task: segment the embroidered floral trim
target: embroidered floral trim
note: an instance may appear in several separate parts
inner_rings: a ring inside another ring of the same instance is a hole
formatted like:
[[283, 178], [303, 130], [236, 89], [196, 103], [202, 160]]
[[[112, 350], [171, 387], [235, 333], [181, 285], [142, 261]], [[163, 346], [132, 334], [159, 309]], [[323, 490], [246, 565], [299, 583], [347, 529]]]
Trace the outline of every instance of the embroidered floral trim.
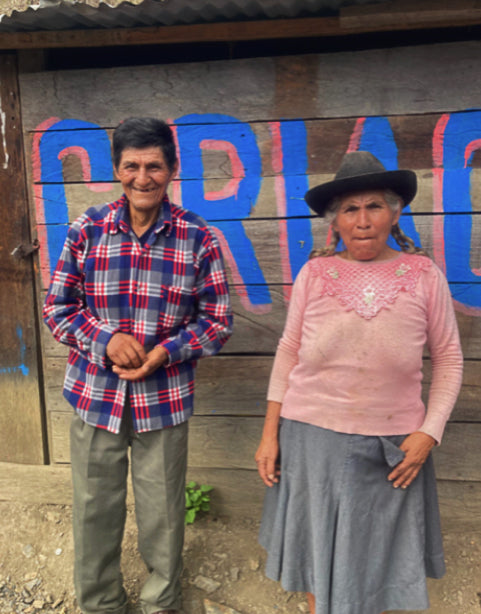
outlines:
[[382, 308], [386, 308], [393, 304], [402, 291], [408, 292], [415, 297], [416, 284], [422, 271], [427, 270], [431, 265], [431, 261], [424, 256], [412, 255], [403, 255], [392, 260], [372, 263], [360, 263], [344, 260], [338, 257], [332, 258], [316, 258], [311, 261], [312, 266], [322, 281], [322, 294], [335, 297], [348, 311], [353, 310], [365, 319], [370, 319], [376, 316]]

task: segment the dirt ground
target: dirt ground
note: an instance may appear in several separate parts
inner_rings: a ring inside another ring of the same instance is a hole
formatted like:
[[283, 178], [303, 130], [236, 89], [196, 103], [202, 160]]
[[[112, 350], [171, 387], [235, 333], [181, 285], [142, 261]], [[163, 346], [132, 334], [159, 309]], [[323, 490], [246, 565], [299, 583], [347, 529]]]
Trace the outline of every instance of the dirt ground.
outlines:
[[[276, 584], [263, 576], [264, 553], [257, 543], [258, 521], [246, 519], [237, 522], [220, 519], [208, 515], [187, 528], [185, 548], [184, 593], [184, 609], [186, 614], [232, 613], [232, 609], [240, 614], [295, 614], [309, 611], [301, 595], [285, 592]], [[0, 501], [0, 614], [47, 612], [62, 614], [77, 614], [71, 581], [73, 546], [70, 526], [71, 510], [69, 506], [41, 505], [20, 505]], [[481, 614], [481, 526], [478, 532], [457, 530], [444, 533], [448, 573], [441, 581], [429, 581], [432, 614]], [[136, 529], [133, 509], [129, 509], [123, 549], [123, 573], [128, 594], [134, 603], [146, 573], [136, 549]]]

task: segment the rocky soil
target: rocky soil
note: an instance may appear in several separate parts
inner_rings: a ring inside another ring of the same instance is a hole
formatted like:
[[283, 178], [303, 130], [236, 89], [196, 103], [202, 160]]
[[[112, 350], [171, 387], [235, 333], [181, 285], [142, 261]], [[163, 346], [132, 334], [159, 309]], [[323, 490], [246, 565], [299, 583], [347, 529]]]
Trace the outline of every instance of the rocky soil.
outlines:
[[[264, 553], [257, 543], [258, 521], [246, 519], [239, 523], [206, 516], [187, 528], [185, 548], [184, 593], [184, 609], [186, 614], [298, 614], [309, 611], [302, 595], [285, 592], [276, 584], [263, 576]], [[80, 614], [75, 604], [71, 579], [73, 548], [70, 526], [71, 510], [68, 506], [40, 505], [18, 505], [0, 501], [0, 614]], [[445, 533], [445, 543], [448, 572], [443, 580], [430, 582], [431, 614], [481, 614], [481, 525], [479, 531], [463, 531], [458, 529]], [[133, 510], [129, 509], [124, 542], [123, 569], [126, 588], [134, 604], [146, 573], [136, 549], [136, 530]]]

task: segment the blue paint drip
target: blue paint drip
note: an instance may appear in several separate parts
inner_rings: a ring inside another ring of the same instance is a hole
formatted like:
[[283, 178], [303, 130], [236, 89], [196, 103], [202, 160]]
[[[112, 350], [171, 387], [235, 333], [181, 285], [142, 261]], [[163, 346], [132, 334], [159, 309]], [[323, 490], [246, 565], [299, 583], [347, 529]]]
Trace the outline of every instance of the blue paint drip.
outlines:
[[13, 367], [0, 368], [0, 374], [6, 374], [4, 373], [12, 374], [17, 372], [21, 372], [23, 376], [28, 376], [29, 372], [29, 368], [23, 363], [25, 357], [26, 351], [26, 346], [23, 340], [23, 332], [21, 327], [17, 325], [16, 331], [20, 344], [20, 354], [21, 364], [17, 366]]

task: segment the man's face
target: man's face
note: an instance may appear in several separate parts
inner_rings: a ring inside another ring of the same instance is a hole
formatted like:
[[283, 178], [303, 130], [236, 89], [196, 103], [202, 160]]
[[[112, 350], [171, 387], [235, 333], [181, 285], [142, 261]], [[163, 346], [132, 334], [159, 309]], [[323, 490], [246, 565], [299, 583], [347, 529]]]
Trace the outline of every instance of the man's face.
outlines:
[[120, 180], [123, 189], [129, 201], [130, 214], [152, 212], [158, 208], [166, 192], [167, 188], [177, 171], [177, 163], [174, 168], [170, 169], [160, 147], [149, 147], [141, 149], [127, 148], [122, 151], [121, 158], [118, 166], [115, 170], [116, 177]]

